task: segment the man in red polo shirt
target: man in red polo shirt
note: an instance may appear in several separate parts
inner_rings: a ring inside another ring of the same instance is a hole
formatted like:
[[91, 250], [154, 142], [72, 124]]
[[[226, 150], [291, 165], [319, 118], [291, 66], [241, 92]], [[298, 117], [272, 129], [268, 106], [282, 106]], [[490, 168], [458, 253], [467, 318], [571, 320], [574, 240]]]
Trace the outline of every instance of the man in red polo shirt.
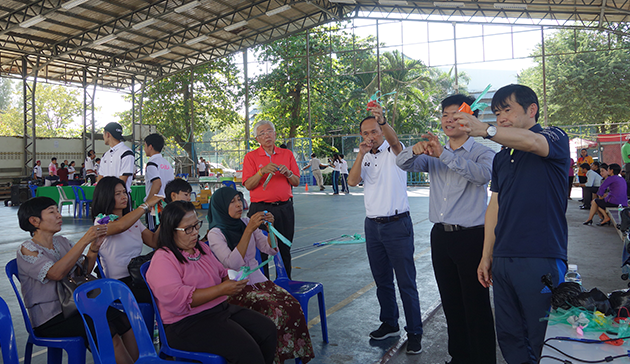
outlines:
[[[274, 227], [291, 242], [294, 236], [294, 216], [292, 186], [298, 186], [300, 181], [299, 169], [292, 152], [275, 146], [276, 137], [274, 124], [269, 121], [260, 121], [254, 125], [253, 132], [261, 146], [257, 149], [246, 154], [243, 164], [243, 184], [250, 192], [251, 204], [248, 213], [249, 218], [258, 211], [270, 211], [273, 215], [275, 220]], [[279, 250], [289, 278], [291, 278], [291, 260], [290, 247], [280, 243]], [[263, 261], [267, 259], [266, 254], [261, 254]], [[268, 270], [266, 265], [265, 273], [268, 277]]]

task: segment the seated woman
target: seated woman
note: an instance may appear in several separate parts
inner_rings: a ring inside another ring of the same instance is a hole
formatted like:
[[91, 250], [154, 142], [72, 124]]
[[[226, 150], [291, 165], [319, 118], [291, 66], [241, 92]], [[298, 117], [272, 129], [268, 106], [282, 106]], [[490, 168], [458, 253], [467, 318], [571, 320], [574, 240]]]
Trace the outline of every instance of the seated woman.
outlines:
[[[270, 237], [266, 237], [259, 228], [262, 223], [267, 222], [274, 223], [274, 216], [270, 213], [258, 212], [250, 218], [242, 217], [242, 194], [230, 187], [222, 187], [212, 195], [208, 217], [210, 224], [207, 236], [211, 251], [226, 268], [238, 271], [243, 267], [256, 268], [258, 264], [256, 257], [256, 249], [271, 256], [278, 252], [271, 248]], [[288, 359], [299, 357], [304, 364], [314, 357], [313, 350], [307, 324], [299, 302], [286, 291], [266, 278], [261, 271], [257, 270], [248, 276], [249, 283], [241, 292], [228, 298], [229, 303], [249, 308], [265, 315], [275, 322], [278, 332], [278, 344], [275, 363], [283, 363]]]
[[116, 219], [107, 223], [107, 234], [99, 250], [100, 260], [105, 277], [109, 278], [118, 279], [129, 286], [138, 302], [151, 303], [151, 297], [147, 288], [134, 286], [127, 267], [131, 259], [141, 255], [144, 244], [152, 248], [157, 248], [157, 235], [145, 227], [139, 220], [144, 214], [162, 198], [153, 196], [134, 211], [128, 211], [128, 196], [125, 184], [121, 179], [114, 177], [104, 177], [98, 183], [94, 191], [92, 206], [92, 215], [95, 225], [99, 224], [98, 214], [115, 215]]
[[628, 207], [627, 192], [627, 186], [626, 182], [619, 174], [621, 170], [621, 165], [614, 163], [608, 166], [607, 177], [602, 183], [596, 195], [601, 196], [601, 197], [594, 200], [594, 202], [591, 206], [589, 217], [587, 221], [582, 224], [587, 225], [592, 224], [592, 220], [596, 213], [603, 220], [596, 226], [610, 225], [611, 221], [610, 217], [606, 212], [606, 207], [617, 207], [620, 205], [624, 207]]
[[276, 331], [274, 323], [263, 315], [254, 311], [227, 303], [227, 298], [240, 292], [247, 283], [247, 280], [233, 281], [228, 278], [227, 271], [217, 260], [206, 245], [198, 243], [198, 235], [202, 222], [198, 220], [193, 203], [175, 200], [163, 209], [158, 242], [159, 248], [154, 255], [146, 275], [147, 281], [153, 292], [165, 327], [165, 334], [171, 347], [185, 351], [208, 352], [222, 356], [230, 363], [256, 364], [273, 362], [276, 345]]
[[[82, 318], [78, 313], [65, 319], [56, 288], [57, 282], [66, 276], [78, 261], [88, 260], [88, 270], [93, 270], [99, 246], [108, 230], [108, 226], [92, 226], [82, 238], [73, 246], [69, 240], [62, 236], [55, 236], [61, 229], [62, 217], [57, 208], [57, 204], [53, 199], [46, 197], [35, 197], [22, 204], [18, 211], [19, 224], [22, 229], [30, 233], [33, 238], [22, 243], [17, 253], [17, 263], [22, 293], [36, 335], [44, 337], [71, 337], [82, 336], [88, 343]], [[117, 363], [132, 363], [139, 358], [136, 341], [126, 316], [112, 307], [107, 314], [112, 335]], [[82, 254], [88, 245], [89, 249], [86, 258]]]

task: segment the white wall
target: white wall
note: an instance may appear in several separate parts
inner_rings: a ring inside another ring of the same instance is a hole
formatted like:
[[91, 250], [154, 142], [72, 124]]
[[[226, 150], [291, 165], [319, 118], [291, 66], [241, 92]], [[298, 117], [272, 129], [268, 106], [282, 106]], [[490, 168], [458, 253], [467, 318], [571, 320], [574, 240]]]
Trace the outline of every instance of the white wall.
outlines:
[[[47, 167], [52, 157], [56, 157], [59, 164], [67, 159], [69, 162], [75, 160], [77, 170], [79, 169], [84, 160], [84, 156], [82, 139], [78, 138], [36, 138], [36, 153], [35, 160], [41, 160], [45, 176]], [[16, 177], [22, 175], [23, 159], [23, 137], [0, 136], [0, 177]], [[102, 140], [95, 140], [94, 149], [98, 158], [109, 149]], [[131, 147], [131, 142], [124, 142], [127, 146]]]

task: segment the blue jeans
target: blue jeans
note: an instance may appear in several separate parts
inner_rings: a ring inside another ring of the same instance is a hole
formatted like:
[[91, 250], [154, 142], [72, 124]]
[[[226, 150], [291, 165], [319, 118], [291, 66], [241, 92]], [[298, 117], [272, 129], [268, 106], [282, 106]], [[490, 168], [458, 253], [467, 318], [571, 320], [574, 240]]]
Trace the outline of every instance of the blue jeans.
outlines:
[[399, 313], [394, 286], [394, 274], [395, 274], [404, 310], [407, 325], [404, 329], [411, 334], [423, 334], [422, 321], [416, 282], [416, 270], [413, 258], [414, 254], [414, 236], [412, 222], [410, 216], [405, 216], [395, 221], [380, 223], [368, 218], [365, 219], [365, 225], [366, 247], [371, 271], [377, 287], [377, 296], [380, 306], [379, 320], [393, 326], [398, 326]]
[[332, 183], [333, 191], [336, 195], [337, 194], [339, 193], [339, 189], [338, 185], [339, 181], [340, 171], [333, 171], [332, 174]]

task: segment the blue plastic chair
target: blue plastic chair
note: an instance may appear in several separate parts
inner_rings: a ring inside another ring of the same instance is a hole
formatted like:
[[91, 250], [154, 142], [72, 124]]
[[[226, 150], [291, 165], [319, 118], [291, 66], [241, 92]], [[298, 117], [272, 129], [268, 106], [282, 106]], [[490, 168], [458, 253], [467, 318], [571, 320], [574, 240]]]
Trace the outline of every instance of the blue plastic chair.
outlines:
[[308, 303], [311, 298], [316, 295], [318, 296], [319, 309], [323, 341], [328, 343], [327, 319], [326, 314], [323, 285], [317, 282], [312, 282], [294, 281], [289, 279], [280, 254], [276, 254], [274, 257], [274, 261], [276, 270], [276, 279], [274, 283], [288, 291], [291, 295], [297, 299], [301, 306], [307, 323], [308, 321]]
[[[169, 346], [157, 304], [151, 289], [147, 283], [150, 291], [158, 325], [161, 347], [159, 357], [171, 356], [177, 360], [183, 360], [198, 361], [204, 364], [227, 364], [226, 360], [221, 356], [209, 353], [201, 352], [191, 352], [172, 348]], [[146, 282], [146, 273], [150, 265], [150, 262], [146, 262], [141, 267], [140, 271], [144, 280]]]
[[180, 173], [176, 175], [176, 177], [181, 178], [187, 181], [189, 176], [189, 174], [187, 173]]
[[[175, 363], [161, 359], [156, 354], [151, 337], [144, 324], [139, 307], [130, 289], [123, 283], [117, 280], [105, 278], [85, 283], [75, 289], [74, 296], [76, 305], [83, 320], [95, 364], [106, 364], [115, 363], [115, 353], [106, 313], [109, 307], [116, 301], [120, 301], [131, 325], [136, 340], [140, 358], [134, 363]], [[93, 331], [87, 323], [87, 316], [93, 321]], [[95, 342], [94, 335], [98, 344]]]
[[89, 210], [92, 200], [88, 200], [83, 189], [79, 186], [72, 185], [71, 187], [73, 191], [75, 196], [74, 211], [74, 216], [76, 219], [77, 207], [78, 205], [79, 209], [78, 210], [79, 214], [79, 218], [82, 218], [82, 213], [84, 206], [85, 208], [86, 217], [89, 217]]
[[237, 190], [237, 188], [235, 182], [231, 181], [222, 181], [222, 184], [228, 187], [230, 187], [236, 190]]
[[35, 335], [25, 306], [22, 300], [21, 295], [14, 281], [13, 277], [17, 278], [19, 283], [19, 276], [16, 258], [6, 264], [5, 269], [6, 274], [12, 286], [19, 303], [22, 313], [26, 329], [29, 335], [26, 345], [24, 360], [24, 364], [30, 364], [33, 350], [33, 345], [48, 347], [48, 358], [47, 363], [60, 364], [62, 363], [63, 350], [67, 351], [69, 363], [85, 364], [86, 360], [86, 351], [85, 342], [82, 337], [48, 338], [39, 337]]
[[[153, 336], [154, 322], [154, 309], [152, 304], [148, 303], [138, 303], [141, 312], [147, 328]], [[101, 278], [107, 278], [102, 267], [102, 264], [100, 260], [100, 253], [97, 257], [96, 265]], [[115, 303], [111, 306], [119, 310], [123, 308], [120, 303]]]
[[36, 191], [38, 186], [29, 182], [28, 186], [31, 194], [31, 198], [32, 198], [36, 197]]
[[0, 331], [0, 347], [2, 354], [2, 359], [5, 364], [19, 364], [19, 359], [17, 351], [17, 347], [14, 329], [12, 320], [9, 308], [5, 301], [0, 296], [0, 327], [3, 327]]

